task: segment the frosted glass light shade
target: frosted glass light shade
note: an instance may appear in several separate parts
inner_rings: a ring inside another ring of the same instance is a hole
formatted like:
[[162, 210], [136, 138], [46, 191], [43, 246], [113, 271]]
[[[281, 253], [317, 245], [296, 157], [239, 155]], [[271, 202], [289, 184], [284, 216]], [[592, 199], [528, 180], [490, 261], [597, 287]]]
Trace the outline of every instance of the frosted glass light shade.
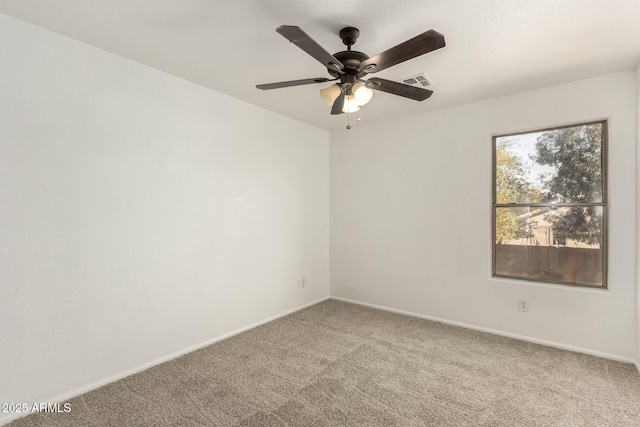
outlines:
[[342, 111], [346, 113], [351, 113], [359, 111], [360, 108], [355, 99], [355, 95], [347, 95], [344, 99], [344, 103]]
[[332, 106], [335, 101], [340, 94], [341, 93], [341, 89], [338, 84], [334, 84], [326, 88], [320, 90], [320, 94], [323, 100], [327, 105]]
[[362, 83], [358, 82], [353, 86], [352, 90], [355, 98], [355, 102], [360, 106], [367, 104], [371, 100], [373, 95], [373, 91], [369, 89]]

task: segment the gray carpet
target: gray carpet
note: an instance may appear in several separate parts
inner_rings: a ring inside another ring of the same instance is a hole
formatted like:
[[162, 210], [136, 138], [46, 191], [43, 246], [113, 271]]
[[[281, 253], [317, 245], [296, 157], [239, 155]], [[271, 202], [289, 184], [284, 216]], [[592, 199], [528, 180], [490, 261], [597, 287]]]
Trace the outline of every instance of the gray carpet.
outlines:
[[72, 413], [35, 414], [11, 423], [13, 427], [36, 426], [211, 426], [478, 426], [640, 426], [640, 376], [632, 365], [625, 364], [335, 301], [329, 300], [70, 400]]

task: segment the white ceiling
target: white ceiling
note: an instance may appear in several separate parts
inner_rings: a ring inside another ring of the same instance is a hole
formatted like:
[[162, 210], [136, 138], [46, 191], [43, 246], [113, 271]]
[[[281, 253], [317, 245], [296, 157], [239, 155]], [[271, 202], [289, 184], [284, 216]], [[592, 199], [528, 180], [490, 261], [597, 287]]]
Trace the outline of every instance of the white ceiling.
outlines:
[[495, 97], [635, 67], [640, 63], [640, 0], [351, 0], [347, 1], [273, 0], [0, 0], [0, 12], [16, 17], [251, 103], [327, 130], [342, 128], [346, 125], [346, 115], [330, 116], [328, 107], [320, 99], [318, 91], [329, 83], [265, 91], [256, 90], [255, 84], [315, 77], [329, 77], [323, 66], [274, 31], [282, 24], [299, 26], [331, 53], [345, 50], [337, 34], [344, 25], [360, 28], [360, 38], [354, 48], [372, 56], [429, 29], [435, 29], [445, 35], [447, 47], [380, 72], [377, 76], [395, 81], [424, 71], [435, 83], [435, 94], [422, 103], [379, 92], [361, 112], [363, 123], [383, 120]]

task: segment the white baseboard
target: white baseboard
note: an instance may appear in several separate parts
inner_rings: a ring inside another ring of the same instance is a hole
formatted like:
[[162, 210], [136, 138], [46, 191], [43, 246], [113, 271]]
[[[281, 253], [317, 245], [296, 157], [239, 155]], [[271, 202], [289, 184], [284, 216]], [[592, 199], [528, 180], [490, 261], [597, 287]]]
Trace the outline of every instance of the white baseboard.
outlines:
[[[133, 368], [70, 391], [44, 401], [43, 403], [56, 403], [65, 401], [103, 386], [129, 376], [140, 372], [160, 364], [174, 359], [238, 334], [298, 311], [324, 301], [330, 299], [330, 295], [324, 297], [294, 308], [269, 317], [241, 328], [173, 353], [143, 364]], [[28, 416], [28, 413], [20, 413], [18, 414], [12, 414], [5, 418], [0, 418], [0, 425], [3, 425], [22, 417]]]
[[639, 374], [640, 374], [640, 360], [636, 360], [635, 363], [635, 365], [637, 369]]
[[603, 358], [626, 363], [635, 364], [640, 372], [640, 362], [636, 360], [622, 356], [585, 348], [570, 345], [558, 342], [498, 330], [450, 320], [408, 311], [393, 308], [349, 299], [335, 296], [331, 296], [331, 299], [359, 305], [390, 312], [442, 323], [497, 335], [556, 348], [585, 354]]

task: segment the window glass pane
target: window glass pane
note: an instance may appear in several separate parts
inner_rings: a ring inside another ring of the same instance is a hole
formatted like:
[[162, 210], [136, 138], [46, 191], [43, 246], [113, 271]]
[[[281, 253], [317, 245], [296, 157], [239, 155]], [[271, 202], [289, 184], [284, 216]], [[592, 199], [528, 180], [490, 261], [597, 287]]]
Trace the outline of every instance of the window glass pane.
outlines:
[[603, 206], [573, 206], [571, 207], [550, 207], [496, 208], [495, 217], [495, 274], [506, 276], [565, 282], [577, 284], [602, 286], [603, 254], [602, 250]]
[[603, 127], [602, 123], [598, 123], [510, 136], [497, 137], [495, 142], [496, 158], [496, 204], [521, 203], [544, 203], [603, 202], [602, 179], [602, 143]]

